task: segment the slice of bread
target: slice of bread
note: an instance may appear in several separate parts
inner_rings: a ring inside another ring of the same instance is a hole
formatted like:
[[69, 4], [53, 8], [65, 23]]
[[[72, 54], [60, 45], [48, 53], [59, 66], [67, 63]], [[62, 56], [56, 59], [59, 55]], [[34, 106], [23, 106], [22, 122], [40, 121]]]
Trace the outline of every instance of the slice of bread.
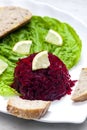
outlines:
[[8, 100], [7, 107], [7, 111], [11, 114], [20, 118], [29, 119], [38, 119], [45, 115], [48, 110], [49, 107], [51, 103], [50, 101], [35, 100], [26, 100], [21, 98], [17, 96], [13, 97], [12, 97]]
[[21, 7], [10, 6], [6, 6], [4, 7], [0, 7], [0, 38], [4, 37], [6, 35], [12, 31], [17, 29], [18, 28], [22, 26], [30, 20], [32, 16], [31, 12], [29, 10], [21, 8]]
[[71, 99], [76, 102], [83, 101], [87, 100], [87, 68], [82, 68], [78, 82], [76, 87], [73, 93], [72, 94]]

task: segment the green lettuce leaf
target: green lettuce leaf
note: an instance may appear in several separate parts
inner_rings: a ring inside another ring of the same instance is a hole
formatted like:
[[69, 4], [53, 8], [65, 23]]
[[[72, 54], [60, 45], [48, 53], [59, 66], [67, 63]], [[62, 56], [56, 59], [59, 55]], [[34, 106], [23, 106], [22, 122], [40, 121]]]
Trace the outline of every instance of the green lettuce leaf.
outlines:
[[[18, 54], [12, 51], [13, 46], [18, 42], [24, 40], [32, 40], [32, 46], [31, 44], [30, 54], [41, 51], [46, 50], [47, 50], [57, 56], [64, 62], [68, 69], [72, 68], [73, 66], [77, 64], [79, 60], [81, 55], [82, 43], [77, 33], [76, 32], [69, 24], [61, 22], [53, 18], [48, 17], [34, 16], [33, 16], [29, 22], [24, 26], [16, 31], [15, 31], [4, 38], [0, 40], [0, 58], [6, 62], [8, 63], [8, 67], [5, 72], [1, 75], [0, 76], [0, 95], [10, 95], [17, 94], [17, 92], [15, 91], [10, 87], [14, 79], [14, 69], [19, 58], [22, 58], [26, 56], [24, 55]], [[57, 32], [62, 36], [63, 40], [63, 45], [61, 46], [53, 45], [45, 41], [45, 38], [50, 28]]]

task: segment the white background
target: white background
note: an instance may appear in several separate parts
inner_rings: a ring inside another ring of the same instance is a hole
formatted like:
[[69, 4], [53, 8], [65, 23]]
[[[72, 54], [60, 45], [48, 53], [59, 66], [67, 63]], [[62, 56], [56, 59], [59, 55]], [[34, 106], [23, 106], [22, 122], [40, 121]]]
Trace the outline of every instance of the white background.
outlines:
[[[0, 113], [0, 130], [12, 130], [10, 129], [15, 130], [86, 130], [87, 128], [87, 119], [84, 123], [80, 124], [70, 124], [72, 123], [66, 124], [67, 123], [57, 124], [43, 123], [32, 121], [27, 120], [19, 119], [15, 117], [6, 115], [2, 113]], [[87, 0], [37, 0], [37, 1], [48, 3], [55, 6], [56, 7], [66, 11], [72, 14], [76, 17], [80, 19], [86, 24], [87, 22], [87, 18], [86, 14], [87, 10]], [[32, 0], [32, 1], [36, 1], [36, 0]]]

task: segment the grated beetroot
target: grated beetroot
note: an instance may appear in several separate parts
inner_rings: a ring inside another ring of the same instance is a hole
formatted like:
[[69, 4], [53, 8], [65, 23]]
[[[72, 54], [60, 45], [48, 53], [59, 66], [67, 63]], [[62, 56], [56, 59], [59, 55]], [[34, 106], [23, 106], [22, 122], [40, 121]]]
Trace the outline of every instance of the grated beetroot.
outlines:
[[50, 101], [54, 100], [58, 100], [62, 97], [67, 94], [71, 94], [71, 87], [74, 86], [75, 82], [70, 79], [70, 76], [68, 70], [65, 65], [59, 58], [54, 55], [50, 53], [48, 55], [50, 62], [50, 66], [46, 69], [41, 69], [34, 71], [32, 71], [32, 61], [36, 53], [32, 54], [26, 58], [22, 59], [19, 59], [19, 60], [15, 69], [14, 74], [14, 80], [11, 86], [11, 87], [15, 89], [22, 95], [21, 97], [25, 99], [34, 100], [50, 100]]

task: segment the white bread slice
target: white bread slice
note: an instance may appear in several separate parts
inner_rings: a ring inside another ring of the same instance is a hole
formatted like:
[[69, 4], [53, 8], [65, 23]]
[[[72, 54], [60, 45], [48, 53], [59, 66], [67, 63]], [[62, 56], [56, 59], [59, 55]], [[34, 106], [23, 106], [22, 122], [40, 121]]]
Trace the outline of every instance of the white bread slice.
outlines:
[[49, 107], [51, 103], [50, 101], [35, 100], [26, 100], [21, 98], [17, 96], [13, 97], [12, 97], [8, 100], [7, 107], [7, 111], [11, 114], [20, 118], [29, 119], [38, 119], [45, 115], [48, 110]]
[[83, 101], [87, 100], [87, 68], [82, 68], [78, 82], [78, 83], [71, 97], [72, 100], [76, 102]]
[[12, 31], [17, 29], [18, 28], [22, 26], [30, 20], [32, 16], [31, 12], [29, 10], [21, 8], [21, 7], [10, 6], [6, 6], [4, 7], [0, 7], [0, 38], [4, 37], [6, 35]]

